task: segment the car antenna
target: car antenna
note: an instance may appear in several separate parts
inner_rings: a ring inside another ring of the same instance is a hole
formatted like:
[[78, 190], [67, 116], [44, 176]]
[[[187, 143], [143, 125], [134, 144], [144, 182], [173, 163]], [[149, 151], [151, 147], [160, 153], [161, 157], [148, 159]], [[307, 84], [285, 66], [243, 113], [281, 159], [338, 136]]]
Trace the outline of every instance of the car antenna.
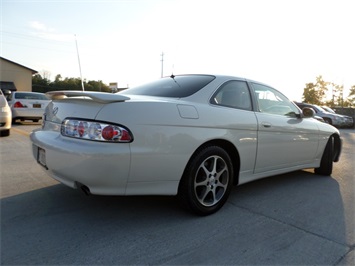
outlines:
[[75, 33], [75, 38], [77, 53], [78, 61], [79, 65], [80, 75], [81, 79], [82, 91], [85, 91], [83, 82], [82, 75], [80, 60], [78, 47], [76, 35]]
[[180, 84], [175, 80], [175, 75], [172, 73], [170, 77], [171, 78], [172, 78], [177, 85], [181, 88]]

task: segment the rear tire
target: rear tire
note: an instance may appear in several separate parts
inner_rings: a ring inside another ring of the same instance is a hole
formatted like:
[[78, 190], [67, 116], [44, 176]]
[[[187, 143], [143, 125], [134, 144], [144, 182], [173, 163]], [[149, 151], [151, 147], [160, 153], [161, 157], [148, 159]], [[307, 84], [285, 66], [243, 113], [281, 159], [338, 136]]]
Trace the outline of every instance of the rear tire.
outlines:
[[10, 135], [10, 130], [9, 129], [7, 130], [0, 131], [0, 136], [2, 137], [6, 137]]
[[179, 198], [186, 207], [195, 213], [203, 216], [212, 214], [219, 210], [225, 203], [232, 189], [234, 172], [232, 162], [229, 155], [225, 150], [217, 146], [209, 146], [197, 152], [190, 160], [186, 168], [179, 187]]
[[333, 137], [330, 137], [325, 148], [321, 161], [320, 166], [319, 168], [315, 168], [315, 172], [316, 174], [329, 176], [332, 174], [333, 164], [333, 148], [334, 142]]

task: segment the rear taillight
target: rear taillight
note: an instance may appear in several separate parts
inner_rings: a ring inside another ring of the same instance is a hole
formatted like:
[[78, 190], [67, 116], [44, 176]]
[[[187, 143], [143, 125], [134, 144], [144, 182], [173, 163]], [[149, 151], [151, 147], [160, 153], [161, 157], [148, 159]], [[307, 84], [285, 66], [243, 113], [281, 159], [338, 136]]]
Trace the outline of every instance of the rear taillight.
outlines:
[[129, 130], [121, 126], [107, 123], [94, 121], [74, 119], [65, 119], [62, 124], [61, 129], [61, 134], [64, 136], [77, 138], [82, 139], [109, 142], [127, 143], [133, 141], [132, 135]]
[[13, 107], [16, 108], [27, 108], [27, 106], [22, 104], [22, 103], [18, 101], [14, 103]]

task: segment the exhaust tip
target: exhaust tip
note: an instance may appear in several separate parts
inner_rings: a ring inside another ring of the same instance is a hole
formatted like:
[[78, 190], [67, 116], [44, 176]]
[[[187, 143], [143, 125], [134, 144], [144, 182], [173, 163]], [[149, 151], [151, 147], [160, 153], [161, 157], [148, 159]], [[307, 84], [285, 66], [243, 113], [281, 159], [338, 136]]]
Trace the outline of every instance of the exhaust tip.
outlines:
[[91, 194], [90, 190], [87, 186], [83, 185], [82, 184], [81, 189], [84, 193], [86, 196], [90, 196]]

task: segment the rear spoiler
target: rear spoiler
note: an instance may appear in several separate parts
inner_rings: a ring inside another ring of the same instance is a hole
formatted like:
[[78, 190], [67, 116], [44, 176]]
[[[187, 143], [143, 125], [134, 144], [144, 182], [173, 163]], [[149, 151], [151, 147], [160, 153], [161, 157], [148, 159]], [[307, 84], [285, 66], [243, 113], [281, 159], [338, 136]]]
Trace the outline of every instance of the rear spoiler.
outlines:
[[46, 95], [48, 97], [52, 100], [56, 100], [67, 99], [71, 97], [78, 97], [86, 99], [88, 98], [93, 100], [97, 102], [103, 103], [120, 102], [125, 101], [131, 99], [128, 97], [123, 95], [117, 94], [89, 91], [50, 91], [52, 92], [47, 92]]

